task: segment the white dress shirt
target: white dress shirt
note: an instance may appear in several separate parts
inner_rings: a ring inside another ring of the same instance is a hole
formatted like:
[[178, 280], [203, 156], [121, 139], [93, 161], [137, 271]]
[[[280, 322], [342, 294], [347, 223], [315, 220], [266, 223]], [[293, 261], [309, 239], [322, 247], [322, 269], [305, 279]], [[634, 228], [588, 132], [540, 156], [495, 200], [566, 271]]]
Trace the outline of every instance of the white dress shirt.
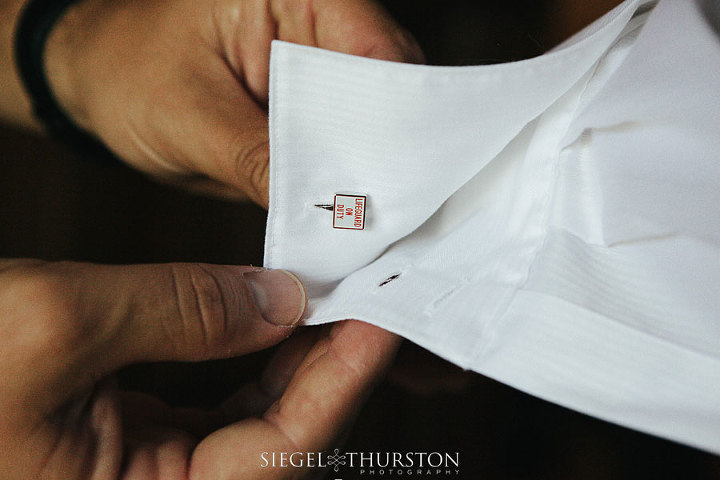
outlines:
[[[589, 27], [544, 56], [513, 63], [473, 67], [444, 67], [409, 65], [361, 58], [280, 42], [273, 43], [271, 66], [271, 196], [266, 241], [265, 266], [295, 271], [307, 284], [310, 298], [308, 325], [354, 318], [391, 330], [451, 361], [549, 401], [626, 426], [720, 453], [720, 37], [712, 3], [699, 0], [628, 0]], [[333, 228], [335, 194], [363, 195], [366, 199], [363, 230]]]

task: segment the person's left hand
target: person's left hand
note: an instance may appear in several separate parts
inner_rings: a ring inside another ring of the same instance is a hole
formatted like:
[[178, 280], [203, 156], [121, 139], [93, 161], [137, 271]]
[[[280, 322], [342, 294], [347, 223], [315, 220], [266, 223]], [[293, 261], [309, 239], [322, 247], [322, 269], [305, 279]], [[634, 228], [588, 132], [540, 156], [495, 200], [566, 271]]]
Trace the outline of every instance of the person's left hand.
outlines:
[[273, 38], [353, 54], [388, 60], [419, 62], [424, 58], [415, 41], [373, 0], [125, 0], [84, 0], [71, 7], [49, 38], [46, 54], [46, 66], [54, 94], [75, 122], [99, 138], [125, 162], [153, 175], [194, 189], [232, 197], [244, 196], [267, 208], [269, 143], [267, 111], [270, 45]]
[[0, 375], [4, 379], [0, 384], [0, 478], [83, 480], [207, 480], [299, 477], [310, 472], [264, 466], [262, 452], [316, 452], [330, 447], [346, 429], [365, 398], [394, 355], [400, 337], [368, 324], [348, 320], [326, 328], [309, 328], [282, 344], [257, 384], [248, 385], [216, 411], [172, 409], [151, 396], [119, 392], [112, 379], [116, 369], [141, 361], [197, 361], [239, 355], [277, 343], [290, 333], [294, 324], [282, 327], [260, 318], [256, 305], [268, 305], [267, 295], [276, 295], [274, 311], [288, 322], [299, 319], [297, 284], [273, 279], [260, 297], [249, 293], [250, 273], [257, 276], [258, 268], [186, 264], [117, 266], [41, 262], [30, 260], [0, 260]]

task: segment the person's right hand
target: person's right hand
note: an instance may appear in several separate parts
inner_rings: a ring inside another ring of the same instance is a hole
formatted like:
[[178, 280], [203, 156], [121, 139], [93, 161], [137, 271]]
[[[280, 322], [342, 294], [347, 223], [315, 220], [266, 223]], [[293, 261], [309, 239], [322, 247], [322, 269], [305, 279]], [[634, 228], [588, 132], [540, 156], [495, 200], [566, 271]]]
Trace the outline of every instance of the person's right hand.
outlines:
[[246, 196], [267, 208], [269, 143], [267, 110], [270, 44], [275, 39], [386, 60], [420, 62], [423, 57], [414, 40], [373, 0], [82, 0], [70, 9], [52, 33], [47, 49], [46, 64], [53, 91], [69, 114], [82, 127], [92, 133], [130, 165], [154, 175], [195, 189], [233, 197]]

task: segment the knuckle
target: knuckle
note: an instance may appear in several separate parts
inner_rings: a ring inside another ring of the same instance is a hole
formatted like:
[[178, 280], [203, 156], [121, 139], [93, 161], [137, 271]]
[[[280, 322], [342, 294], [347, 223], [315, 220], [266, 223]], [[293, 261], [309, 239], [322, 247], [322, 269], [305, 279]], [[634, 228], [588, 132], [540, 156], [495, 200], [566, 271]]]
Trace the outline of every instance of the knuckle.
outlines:
[[243, 143], [236, 148], [234, 157], [235, 175], [247, 188], [247, 193], [256, 199], [264, 197], [269, 180], [269, 138], [250, 145]]
[[172, 266], [172, 272], [175, 295], [183, 329], [181, 336], [187, 347], [195, 347], [200, 339], [200, 345], [204, 350], [201, 354], [215, 351], [220, 347], [226, 345], [229, 340], [231, 333], [227, 316], [227, 308], [225, 302], [225, 296], [219, 280], [211, 270], [200, 264], [177, 264]]
[[272, 10], [276, 12], [276, 16], [282, 18], [282, 17], [295, 16], [301, 14], [305, 15], [309, 12], [314, 0], [272, 0]]
[[273, 12], [275, 13], [276, 17], [285, 14], [287, 14], [292, 11], [293, 5], [293, 0], [271, 0], [271, 7]]

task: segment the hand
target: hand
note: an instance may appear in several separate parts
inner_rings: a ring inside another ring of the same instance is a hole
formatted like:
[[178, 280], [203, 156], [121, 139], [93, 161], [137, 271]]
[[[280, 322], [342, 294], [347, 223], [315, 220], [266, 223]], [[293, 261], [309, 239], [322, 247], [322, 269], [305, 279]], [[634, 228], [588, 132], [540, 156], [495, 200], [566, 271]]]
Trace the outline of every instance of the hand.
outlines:
[[52, 33], [47, 49], [46, 65], [54, 92], [76, 123], [100, 138], [125, 161], [144, 171], [197, 190], [233, 197], [245, 196], [266, 207], [268, 202], [268, 122], [266, 108], [268, 93], [268, 70], [271, 40], [279, 39], [348, 53], [398, 61], [422, 61], [422, 54], [411, 36], [397, 25], [374, 0], [198, 0], [150, 1], [84, 0], [71, 8]]
[[[398, 337], [361, 322], [343, 322], [328, 329], [310, 328], [282, 345], [258, 384], [246, 386], [216, 412], [172, 409], [150, 396], [118, 392], [112, 381], [113, 371], [139, 361], [196, 361], [239, 355], [273, 345], [289, 336], [305, 308], [305, 292], [298, 280], [285, 272], [243, 267], [183, 264], [132, 266], [107, 266], [15, 260], [0, 261], [0, 377], [0, 478], [31, 479], [95, 480], [273, 478], [281, 471], [261, 467], [261, 452], [326, 449], [348, 424], [378, 375], [383, 371], [398, 344]], [[237, 421], [264, 412], [261, 416]]]

